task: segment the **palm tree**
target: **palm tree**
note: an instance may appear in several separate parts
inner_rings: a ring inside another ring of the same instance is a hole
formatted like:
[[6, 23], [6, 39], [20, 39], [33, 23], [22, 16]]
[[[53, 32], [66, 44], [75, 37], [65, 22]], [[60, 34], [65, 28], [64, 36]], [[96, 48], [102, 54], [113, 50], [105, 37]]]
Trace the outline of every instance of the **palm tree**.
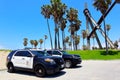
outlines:
[[34, 41], [34, 40], [30, 40], [30, 43], [32, 46], [33, 49]]
[[108, 49], [106, 35], [107, 37], [106, 32], [105, 22], [104, 15], [108, 9], [110, 4], [111, 4], [112, 1], [110, 0], [94, 0], [93, 6], [103, 14], [103, 21], [105, 34], [105, 38], [106, 48], [106, 54], [108, 54]]
[[70, 46], [72, 51], [72, 43], [70, 41], [68, 45], [69, 45], [69, 48]]
[[51, 0], [51, 5], [52, 9], [51, 12], [52, 10], [52, 15], [54, 19], [55, 25], [55, 29], [58, 29], [58, 32], [55, 32], [55, 49], [57, 49], [57, 36], [58, 38], [58, 47], [60, 50], [60, 43], [59, 39], [60, 41], [59, 36], [59, 29], [58, 25], [60, 21], [65, 13], [66, 9], [66, 5], [61, 2], [61, 0]]
[[41, 50], [42, 49], [43, 39], [40, 39], [39, 41], [40, 45]]
[[118, 45], [119, 47], [118, 43], [117, 39], [114, 43], [115, 49], [118, 49]]
[[95, 39], [94, 41], [95, 37], [95, 34], [91, 34], [93, 35], [91, 36], [93, 40], [93, 48], [95, 48]]
[[29, 39], [25, 38], [24, 39], [23, 45], [26, 46], [27, 46], [28, 42], [28, 40]]
[[[75, 30], [77, 38], [77, 42], [79, 42], [80, 37], [77, 35], [77, 31], [79, 31], [81, 25], [81, 21], [77, 19], [76, 21], [75, 19]], [[80, 43], [76, 44], [75, 45], [76, 51], [77, 49], [77, 45]]]
[[[64, 45], [66, 51], [66, 43], [69, 43], [69, 36], [66, 36], [66, 38], [64, 38], [64, 42], [65, 46]], [[63, 47], [63, 49], [64, 49], [64, 48]]]
[[[75, 36], [75, 32], [76, 32], [76, 36], [77, 36], [77, 32], [80, 29], [81, 21], [80, 20], [78, 20], [78, 11], [76, 9], [73, 8], [70, 8], [69, 10], [67, 10], [67, 18], [70, 23], [70, 25], [69, 25], [69, 32], [70, 32], [71, 36]], [[73, 38], [73, 47], [75, 49], [75, 45], [74, 45], [74, 38]], [[71, 37], [72, 38], [72, 37]], [[71, 40], [72, 40], [72, 39]]]
[[84, 41], [87, 36], [87, 34], [86, 30], [82, 30], [82, 34], [83, 42], [83, 47], [85, 45]]
[[108, 23], [106, 26], [107, 34], [108, 37], [108, 33], [111, 28], [111, 27]]
[[63, 18], [61, 19], [60, 28], [62, 32], [62, 38], [63, 50], [64, 50], [66, 45], [65, 44], [64, 40], [65, 38], [65, 34], [64, 29], [66, 28], [66, 24], [67, 22], [65, 18]]
[[51, 33], [49, 23], [48, 19], [50, 19], [50, 15], [52, 14], [51, 11], [51, 6], [49, 5], [43, 5], [41, 8], [41, 15], [42, 13], [47, 20], [48, 29], [50, 38], [51, 46], [52, 50], [53, 48], [53, 46]]
[[[76, 36], [75, 39], [75, 45], [78, 46], [78, 45], [80, 42], [80, 36]], [[78, 47], [76, 47], [76, 51], [78, 48]]]
[[48, 38], [47, 35], [44, 35], [44, 49], [46, 49], [45, 44], [46, 39]]
[[35, 50], [37, 48], [38, 42], [37, 40], [34, 40], [34, 44]]

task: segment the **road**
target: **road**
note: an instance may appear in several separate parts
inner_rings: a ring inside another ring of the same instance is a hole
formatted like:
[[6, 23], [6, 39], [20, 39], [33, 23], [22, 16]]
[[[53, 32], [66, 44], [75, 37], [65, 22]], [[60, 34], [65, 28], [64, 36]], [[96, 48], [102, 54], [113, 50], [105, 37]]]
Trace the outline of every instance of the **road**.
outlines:
[[8, 73], [7, 70], [4, 70], [0, 71], [0, 80], [120, 80], [120, 60], [104, 61], [96, 61], [91, 60], [87, 61], [83, 61], [81, 65], [79, 65], [76, 67], [68, 69], [64, 69], [64, 70], [56, 74], [47, 76], [47, 77], [42, 78], [36, 77], [34, 73], [24, 72], [19, 71], [15, 73]]

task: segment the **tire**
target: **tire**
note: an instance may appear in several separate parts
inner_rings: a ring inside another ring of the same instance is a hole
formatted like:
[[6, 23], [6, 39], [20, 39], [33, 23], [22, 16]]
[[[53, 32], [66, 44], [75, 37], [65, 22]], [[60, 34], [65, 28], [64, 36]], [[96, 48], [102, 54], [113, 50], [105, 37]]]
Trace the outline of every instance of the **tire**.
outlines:
[[70, 68], [72, 66], [72, 62], [69, 60], [65, 60], [65, 66], [66, 68]]
[[44, 77], [46, 73], [45, 68], [41, 66], [36, 66], [35, 68], [35, 72], [36, 76], [40, 77]]
[[12, 73], [16, 70], [14, 70], [14, 66], [12, 64], [8, 64], [8, 68], [7, 66], [9, 74], [10, 73]]

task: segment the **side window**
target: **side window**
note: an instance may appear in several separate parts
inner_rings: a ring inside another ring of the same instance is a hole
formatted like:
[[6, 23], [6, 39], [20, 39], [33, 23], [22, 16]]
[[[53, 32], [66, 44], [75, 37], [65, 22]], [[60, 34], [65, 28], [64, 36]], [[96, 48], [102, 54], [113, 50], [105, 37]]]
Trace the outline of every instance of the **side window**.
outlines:
[[23, 57], [33, 56], [27, 51], [19, 51], [14, 55], [17, 56], [25, 56]]
[[52, 55], [52, 51], [47, 51], [48, 54]]
[[21, 51], [19, 51], [14, 55], [17, 56], [22, 56]]
[[32, 56], [28, 51], [24, 51], [22, 54], [22, 56], [26, 57], [30, 56], [28, 57]]
[[53, 55], [60, 55], [62, 54], [58, 51], [53, 51]]

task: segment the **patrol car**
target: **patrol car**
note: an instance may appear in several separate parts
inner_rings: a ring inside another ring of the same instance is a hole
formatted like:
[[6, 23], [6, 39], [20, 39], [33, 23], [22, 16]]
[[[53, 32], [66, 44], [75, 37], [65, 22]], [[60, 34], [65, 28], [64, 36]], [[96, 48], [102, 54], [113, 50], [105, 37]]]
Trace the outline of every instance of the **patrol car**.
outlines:
[[16, 71], [17, 70], [31, 71], [36, 73], [35, 74], [39, 77], [42, 77], [46, 75], [47, 74], [53, 74], [60, 71], [64, 69], [64, 60], [62, 58], [58, 57], [53, 57], [48, 55], [45, 51], [28, 49], [23, 49], [19, 50], [15, 50], [11, 51], [9, 55], [8, 54], [6, 64], [8, 71], [9, 72], [11, 73]]

